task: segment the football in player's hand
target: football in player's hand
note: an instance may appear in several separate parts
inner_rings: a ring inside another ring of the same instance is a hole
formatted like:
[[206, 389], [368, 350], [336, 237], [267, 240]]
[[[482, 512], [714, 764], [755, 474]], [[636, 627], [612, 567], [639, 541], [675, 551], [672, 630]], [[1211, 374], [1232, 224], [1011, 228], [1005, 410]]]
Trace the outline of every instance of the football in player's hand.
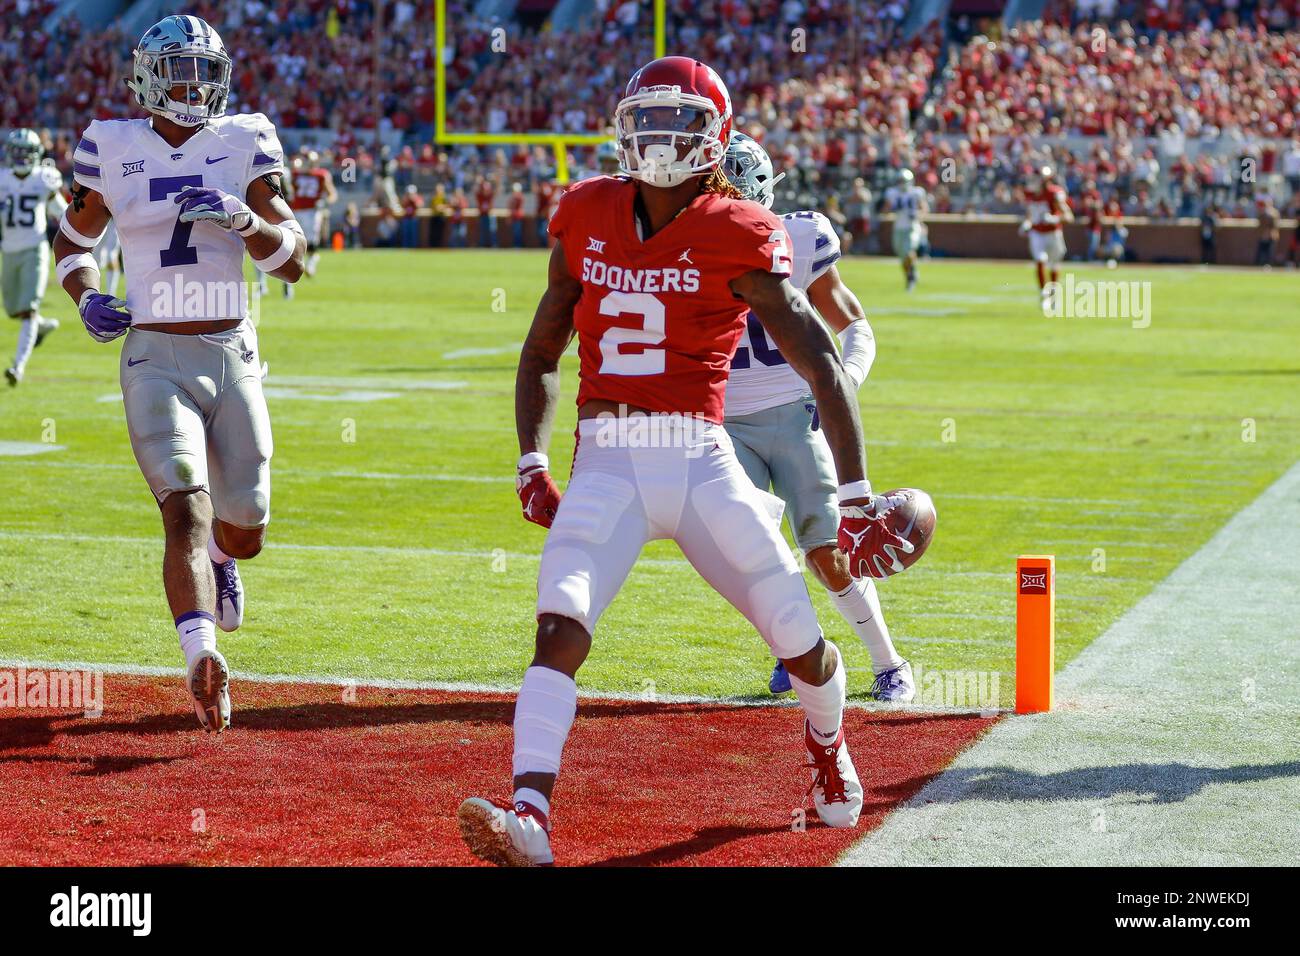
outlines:
[[912, 488], [898, 488], [879, 495], [874, 500], [876, 514], [883, 514], [885, 523], [893, 532], [913, 545], [913, 549], [909, 554], [891, 549], [894, 559], [893, 565], [878, 568], [886, 576], [897, 573], [915, 564], [926, 551], [934, 532], [937, 516], [932, 500], [926, 492]]

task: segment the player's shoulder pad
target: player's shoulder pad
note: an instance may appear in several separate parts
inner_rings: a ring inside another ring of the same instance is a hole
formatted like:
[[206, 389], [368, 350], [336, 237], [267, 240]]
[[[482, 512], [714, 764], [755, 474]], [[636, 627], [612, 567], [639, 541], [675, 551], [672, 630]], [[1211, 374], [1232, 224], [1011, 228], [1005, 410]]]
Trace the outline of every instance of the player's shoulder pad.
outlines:
[[627, 178], [601, 175], [570, 183], [559, 194], [552, 234], [558, 236], [560, 230], [568, 227], [576, 218], [583, 219], [589, 215], [587, 211], [603, 211], [612, 207], [619, 201], [618, 197], [627, 190], [636, 188]]
[[277, 156], [282, 154], [277, 132], [273, 123], [263, 113], [247, 113], [227, 116], [213, 122], [211, 127], [223, 144], [250, 154], [274, 152]]
[[92, 161], [110, 161], [121, 153], [129, 152], [132, 144], [149, 130], [149, 120], [141, 118], [114, 119], [94, 120], [86, 127], [74, 151], [74, 160], [80, 154], [87, 157]]
[[750, 200], [720, 197], [726, 211], [728, 220], [744, 232], [763, 233], [765, 237], [775, 231], [786, 229], [782, 219], [760, 204]]
[[230, 114], [212, 122], [209, 127], [220, 137], [233, 143], [254, 141], [260, 135], [267, 133], [275, 135], [275, 126], [263, 112]]
[[599, 175], [568, 184], [561, 194], [560, 199], [572, 206], [577, 203], [612, 201], [613, 197], [632, 186], [631, 181], [625, 178]]
[[148, 120], [140, 118], [130, 119], [93, 120], [85, 129], [73, 153], [73, 180], [84, 187], [98, 191], [103, 189], [102, 169], [115, 163], [142, 160], [145, 154], [134, 155], [130, 147], [149, 129]]
[[838, 259], [840, 244], [838, 234], [832, 222], [823, 213], [813, 210], [803, 210], [785, 214], [781, 216], [796, 252], [806, 252], [812, 261], [820, 261], [831, 255]]
[[274, 124], [263, 113], [246, 113], [224, 117], [212, 124], [213, 131], [226, 146], [252, 154], [260, 152], [268, 154], [273, 152], [279, 156], [282, 152]]

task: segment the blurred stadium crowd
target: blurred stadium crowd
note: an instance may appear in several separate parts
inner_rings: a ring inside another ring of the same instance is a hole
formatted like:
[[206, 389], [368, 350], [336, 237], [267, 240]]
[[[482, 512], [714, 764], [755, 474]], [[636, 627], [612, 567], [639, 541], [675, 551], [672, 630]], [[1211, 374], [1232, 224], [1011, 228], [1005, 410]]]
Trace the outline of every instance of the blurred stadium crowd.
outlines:
[[[1155, 219], [1254, 216], [1262, 201], [1295, 216], [1300, 188], [1300, 0], [1048, 0], [1041, 19], [1006, 30], [1000, 20], [950, 15], [907, 33], [907, 0], [667, 0], [669, 48], [689, 52], [714, 65], [730, 85], [739, 127], [762, 141], [786, 177], [778, 206], [820, 205], [851, 235], [865, 236], [892, 169], [909, 165], [931, 194], [934, 212], [1019, 213], [1021, 185], [1034, 166], [1051, 161], [1083, 212], [1096, 204]], [[402, 0], [387, 4], [386, 27], [376, 52], [370, 0], [197, 0], [186, 11], [206, 18], [221, 32], [236, 64], [232, 109], [266, 111], [292, 144], [295, 131], [329, 130], [312, 138], [332, 168], [354, 159], [359, 203], [379, 204], [398, 244], [401, 218], [431, 206], [452, 228], [475, 208], [544, 214], [554, 199], [555, 158], [548, 147], [434, 146], [434, 1]], [[649, 2], [596, 0], [592, 17], [574, 29], [558, 32], [520, 20], [506, 23], [475, 17], [470, 0], [448, 0], [448, 126], [474, 132], [605, 131], [630, 65], [653, 57]], [[70, 167], [70, 148], [88, 119], [135, 114], [121, 81], [135, 39], [112, 27], [88, 37], [71, 18], [44, 32], [52, 0], [1, 0], [0, 68], [7, 78], [0, 101], [0, 127], [31, 124], [45, 131], [52, 155]], [[596, 148], [573, 147], [570, 165], [580, 177], [598, 168]], [[505, 50], [494, 49], [492, 30], [502, 26]]]

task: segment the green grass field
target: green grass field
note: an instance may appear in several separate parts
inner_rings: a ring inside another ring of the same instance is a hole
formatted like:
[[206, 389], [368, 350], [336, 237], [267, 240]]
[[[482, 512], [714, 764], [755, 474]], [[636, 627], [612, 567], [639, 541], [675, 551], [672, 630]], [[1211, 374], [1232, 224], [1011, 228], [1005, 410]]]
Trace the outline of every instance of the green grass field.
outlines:
[[[1000, 672], [1003, 703], [1013, 693], [1013, 561], [1020, 552], [1057, 554], [1058, 666], [1067, 662], [1291, 464], [1300, 448], [1300, 416], [1295, 405], [1300, 329], [1296, 274], [1180, 269], [1075, 269], [1078, 278], [1151, 281], [1151, 325], [1140, 329], [1123, 319], [1047, 319], [1039, 312], [1028, 263], [927, 262], [917, 292], [906, 296], [893, 261], [847, 260], [840, 270], [869, 309], [880, 354], [861, 396], [872, 481], [878, 489], [911, 484], [932, 492], [940, 517], [934, 544], [921, 565], [881, 587], [885, 613], [902, 652], [929, 669]], [[242, 568], [250, 605], [244, 629], [221, 640], [237, 671], [513, 685], [529, 659], [537, 558], [545, 532], [520, 520], [511, 478], [516, 457], [512, 400], [515, 357], [545, 279], [541, 253], [364, 252], [325, 255], [319, 278], [299, 284], [297, 299], [284, 303], [275, 287], [261, 309], [260, 334], [276, 442], [271, 547]], [[36, 354], [23, 386], [0, 397], [0, 658], [177, 667], [181, 659], [160, 583], [161, 532], [156, 509], [129, 450], [117, 384], [117, 346], [98, 346], [82, 332], [70, 303], [52, 283], [45, 311], [65, 324]], [[670, 543], [652, 545], [601, 625], [581, 683], [589, 690], [742, 696], [763, 693], [769, 664], [765, 646], [744, 620], [701, 582]], [[869, 687], [868, 657], [813, 583], [824, 628], [847, 653], [851, 692]], [[576, 362], [569, 358], [552, 459], [564, 480], [571, 451]], [[51, 443], [54, 449], [35, 455], [4, 443]], [[16, 328], [7, 324], [2, 349], [11, 354]]]

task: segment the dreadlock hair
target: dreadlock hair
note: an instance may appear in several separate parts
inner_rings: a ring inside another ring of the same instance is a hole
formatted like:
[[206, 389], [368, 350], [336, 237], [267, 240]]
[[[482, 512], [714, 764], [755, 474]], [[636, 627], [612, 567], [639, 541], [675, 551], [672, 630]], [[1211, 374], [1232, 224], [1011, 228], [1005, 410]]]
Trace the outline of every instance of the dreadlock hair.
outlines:
[[726, 176], [720, 163], [709, 173], [701, 187], [701, 192], [708, 193], [715, 193], [732, 199], [744, 199], [743, 194]]

